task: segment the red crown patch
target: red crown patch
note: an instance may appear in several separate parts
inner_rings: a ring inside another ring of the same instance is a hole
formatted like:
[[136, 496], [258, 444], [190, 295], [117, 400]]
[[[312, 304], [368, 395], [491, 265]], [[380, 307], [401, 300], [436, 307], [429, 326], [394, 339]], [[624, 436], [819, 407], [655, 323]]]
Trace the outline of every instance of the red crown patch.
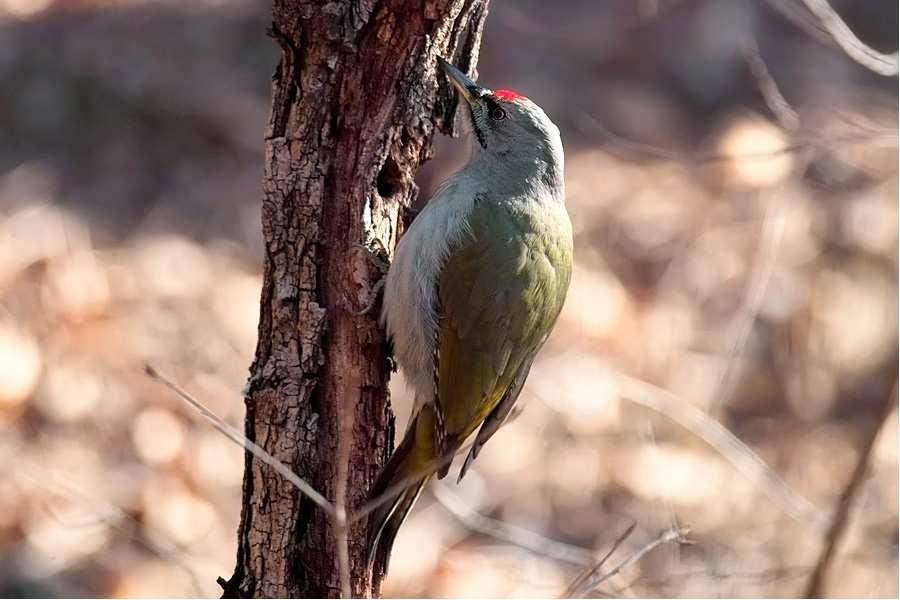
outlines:
[[513, 101], [527, 98], [515, 91], [507, 89], [493, 90], [493, 95], [498, 98], [504, 100], [509, 101]]

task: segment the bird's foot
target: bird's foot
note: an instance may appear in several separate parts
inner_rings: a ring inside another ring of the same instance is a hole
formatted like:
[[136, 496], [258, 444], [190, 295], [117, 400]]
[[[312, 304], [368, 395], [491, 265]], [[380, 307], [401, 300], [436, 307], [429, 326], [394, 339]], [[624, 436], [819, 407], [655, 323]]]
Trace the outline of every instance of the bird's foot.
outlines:
[[390, 266], [390, 255], [387, 249], [379, 238], [372, 236], [366, 244], [361, 243], [355, 244], [351, 247], [364, 251], [370, 264], [376, 268], [382, 275], [386, 275]]
[[381, 275], [380, 279], [371, 287], [368, 299], [363, 307], [359, 310], [351, 310], [350, 312], [356, 316], [361, 316], [369, 313], [375, 306], [378, 300], [379, 294], [384, 287], [390, 264], [388, 257], [388, 252], [381, 240], [374, 236], [369, 239], [368, 244], [355, 244], [351, 247], [364, 251], [369, 264], [375, 267]]
[[385, 336], [381, 345], [391, 373], [397, 373], [399, 365], [394, 355], [394, 350], [393, 341], [389, 337]]
[[376, 305], [381, 291], [383, 289], [386, 282], [386, 276], [384, 276], [376, 282], [372, 287], [369, 293], [369, 297], [364, 307], [355, 311], [351, 310], [351, 313], [355, 316], [361, 316], [369, 313]]

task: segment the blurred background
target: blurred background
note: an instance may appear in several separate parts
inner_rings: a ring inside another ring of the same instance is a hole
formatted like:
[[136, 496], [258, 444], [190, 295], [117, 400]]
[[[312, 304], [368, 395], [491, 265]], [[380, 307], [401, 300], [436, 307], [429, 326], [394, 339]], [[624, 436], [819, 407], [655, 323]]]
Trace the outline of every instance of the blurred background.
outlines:
[[[898, 219], [897, 78], [879, 76], [846, 57], [799, 0], [747, 2], [728, 0], [493, 0], [478, 69], [485, 86], [517, 88], [542, 105], [560, 126], [567, 149], [568, 206], [576, 229], [576, 267], [567, 305], [522, 394], [523, 412], [488, 445], [462, 486], [440, 485], [425, 495], [399, 536], [384, 593], [395, 596], [557, 596], [634, 524], [603, 570], [611, 570], [672, 526], [690, 526], [692, 545], [662, 544], [603, 583], [592, 595], [737, 597], [801, 595], [816, 563], [831, 516], [898, 377], [897, 223]], [[255, 344], [262, 255], [259, 214], [263, 135], [278, 47], [264, 33], [270, 8], [244, 0], [0, 0], [0, 474], [0, 596], [214, 596], [233, 569], [243, 453], [141, 372], [146, 362], [171, 376], [232, 424], [243, 423], [241, 396]], [[897, 414], [890, 414], [878, 436], [824, 589], [832, 596], [897, 596], [898, 518]], [[885, 53], [897, 51], [898, 8], [896, 0], [833, 1], [833, 5], [860, 39]], [[440, 138], [436, 158], [419, 173], [424, 196], [465, 158], [463, 142]], [[402, 428], [411, 402], [399, 375], [391, 385]]]

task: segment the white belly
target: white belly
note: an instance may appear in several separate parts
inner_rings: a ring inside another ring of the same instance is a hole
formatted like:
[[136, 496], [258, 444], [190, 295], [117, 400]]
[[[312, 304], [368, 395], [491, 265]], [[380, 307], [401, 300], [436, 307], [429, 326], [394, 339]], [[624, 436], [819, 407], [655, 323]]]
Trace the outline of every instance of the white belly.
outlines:
[[464, 177], [458, 174], [443, 186], [414, 220], [409, 229], [400, 240], [385, 284], [382, 319], [389, 335], [393, 339], [394, 354], [415, 392], [417, 409], [423, 403], [431, 403], [434, 397], [434, 361], [438, 327], [438, 310], [437, 289], [441, 270], [451, 249], [460, 238], [468, 232], [467, 221], [476, 196]]

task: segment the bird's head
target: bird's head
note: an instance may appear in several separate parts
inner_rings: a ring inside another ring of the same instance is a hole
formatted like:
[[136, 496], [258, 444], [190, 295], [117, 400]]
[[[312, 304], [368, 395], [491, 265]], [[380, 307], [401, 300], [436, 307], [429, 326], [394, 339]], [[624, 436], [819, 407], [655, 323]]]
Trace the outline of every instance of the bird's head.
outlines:
[[519, 93], [504, 89], [493, 90], [482, 87], [460, 70], [439, 56], [439, 64], [468, 106], [473, 133], [478, 143], [476, 152], [487, 157], [508, 161], [531, 163], [543, 163], [561, 172], [563, 156], [559, 130], [539, 106]]

